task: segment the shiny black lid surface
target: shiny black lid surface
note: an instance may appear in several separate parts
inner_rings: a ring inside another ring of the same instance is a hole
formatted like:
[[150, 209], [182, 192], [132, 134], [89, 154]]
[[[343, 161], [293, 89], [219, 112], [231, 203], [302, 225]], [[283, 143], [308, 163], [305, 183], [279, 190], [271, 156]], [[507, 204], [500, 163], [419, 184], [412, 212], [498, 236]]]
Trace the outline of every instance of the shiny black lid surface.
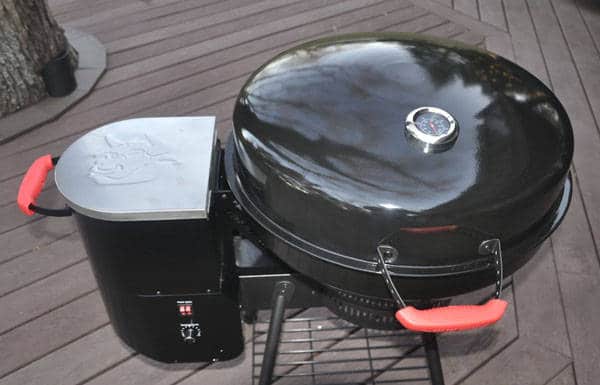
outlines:
[[[311, 42], [287, 51], [272, 60], [252, 75], [240, 93], [234, 112], [234, 131], [237, 183], [256, 211], [270, 222], [308, 244], [340, 258], [337, 263], [372, 260], [378, 243], [392, 238], [400, 250], [399, 265], [434, 266], [466, 263], [477, 254], [476, 244], [485, 238], [499, 237], [508, 243], [524, 234], [548, 212], [560, 196], [573, 153], [572, 130], [567, 116], [559, 102], [542, 83], [522, 68], [494, 54], [448, 41], [427, 39], [401, 34], [370, 34], [342, 36]], [[409, 112], [424, 106], [439, 108], [451, 115], [457, 122], [459, 133], [450, 145], [438, 151], [428, 151], [406, 134], [405, 121]]]

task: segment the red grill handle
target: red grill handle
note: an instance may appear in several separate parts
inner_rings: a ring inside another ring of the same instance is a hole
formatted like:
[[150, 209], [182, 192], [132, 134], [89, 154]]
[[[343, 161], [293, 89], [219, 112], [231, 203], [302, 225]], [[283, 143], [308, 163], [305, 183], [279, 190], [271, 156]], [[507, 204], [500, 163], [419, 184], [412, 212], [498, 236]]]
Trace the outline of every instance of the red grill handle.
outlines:
[[377, 253], [380, 271], [392, 297], [400, 308], [395, 314], [396, 320], [407, 329], [417, 332], [435, 333], [468, 330], [488, 326], [500, 320], [504, 314], [508, 305], [506, 301], [499, 299], [501, 293], [503, 277], [502, 251], [499, 239], [489, 239], [481, 243], [479, 253], [484, 254], [489, 254], [493, 256], [493, 262], [490, 264], [496, 272], [496, 284], [495, 297], [480, 305], [454, 305], [420, 310], [406, 304], [394, 284], [387, 267], [386, 259], [395, 259], [398, 253], [396, 249], [388, 245], [378, 245]]
[[487, 326], [496, 322], [501, 319], [508, 305], [506, 301], [494, 298], [481, 305], [458, 305], [419, 310], [411, 306], [405, 307], [397, 311], [395, 315], [397, 320], [407, 329], [419, 332], [428, 332], [435, 333], [468, 330]]
[[37, 198], [41, 192], [46, 180], [48, 173], [54, 168], [54, 164], [52, 160], [52, 156], [48, 154], [38, 158], [34, 161], [27, 171], [21, 183], [18, 194], [17, 201], [18, 206], [25, 215], [32, 216], [35, 212], [31, 210], [31, 205], [35, 204]]
[[35, 205], [36, 201], [44, 186], [48, 174], [54, 167], [58, 159], [48, 154], [37, 158], [28, 169], [20, 185], [17, 198], [17, 202], [18, 206], [23, 213], [30, 216], [37, 212], [37, 213], [45, 215], [62, 217], [71, 215], [71, 211], [69, 207], [62, 209], [54, 209], [42, 208]]

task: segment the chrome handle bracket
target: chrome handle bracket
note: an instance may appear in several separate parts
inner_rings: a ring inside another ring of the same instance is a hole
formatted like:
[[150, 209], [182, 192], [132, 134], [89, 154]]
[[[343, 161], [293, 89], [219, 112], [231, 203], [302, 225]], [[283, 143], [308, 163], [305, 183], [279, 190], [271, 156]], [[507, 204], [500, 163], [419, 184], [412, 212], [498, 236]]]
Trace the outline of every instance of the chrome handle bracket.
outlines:
[[[393, 246], [387, 245], [377, 245], [377, 259], [379, 272], [382, 276], [391, 295], [400, 308], [407, 307], [406, 303], [401, 296], [393, 282], [387, 266], [388, 263], [395, 262], [398, 258], [398, 252]], [[499, 239], [495, 238], [483, 241], [479, 246], [479, 255], [492, 255], [492, 261], [489, 266], [495, 270], [495, 285], [494, 298], [500, 298], [502, 289], [503, 275], [503, 264], [501, 243]]]
[[500, 298], [502, 288], [503, 276], [503, 263], [501, 243], [499, 239], [495, 238], [493, 239], [489, 239], [482, 242], [479, 247], [479, 253], [482, 255], [492, 255], [493, 258], [492, 265], [496, 273], [495, 282], [495, 289], [494, 298]]
[[378, 264], [379, 270], [386, 284], [388, 289], [392, 296], [394, 300], [400, 308], [406, 307], [406, 304], [400, 295], [392, 280], [391, 276], [387, 268], [387, 263], [394, 260], [398, 258], [398, 251], [394, 247], [387, 245], [379, 245], [377, 248]]

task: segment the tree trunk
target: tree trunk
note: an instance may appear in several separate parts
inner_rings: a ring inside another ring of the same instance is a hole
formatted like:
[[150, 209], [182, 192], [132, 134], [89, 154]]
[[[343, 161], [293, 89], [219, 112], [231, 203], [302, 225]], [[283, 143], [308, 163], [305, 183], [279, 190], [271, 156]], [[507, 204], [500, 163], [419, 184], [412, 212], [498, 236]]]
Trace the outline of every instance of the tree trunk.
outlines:
[[45, 86], [40, 73], [43, 67], [51, 60], [55, 58], [68, 47], [68, 43], [61, 28], [49, 12], [46, 0], [0, 0], [0, 117], [32, 104], [47, 96]]

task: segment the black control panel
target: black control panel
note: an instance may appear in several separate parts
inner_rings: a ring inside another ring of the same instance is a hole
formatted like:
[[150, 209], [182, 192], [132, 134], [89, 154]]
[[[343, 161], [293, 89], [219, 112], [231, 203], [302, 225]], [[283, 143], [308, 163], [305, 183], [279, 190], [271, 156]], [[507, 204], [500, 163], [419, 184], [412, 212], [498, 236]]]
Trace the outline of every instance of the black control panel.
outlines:
[[[162, 295], [132, 297], [131, 304], [121, 316], [127, 317], [129, 321], [119, 335], [131, 346], [145, 355], [164, 362], [208, 362], [233, 359], [243, 352], [243, 340], [238, 302], [221, 292], [180, 296]], [[115, 328], [122, 327], [123, 323], [113, 323]]]

